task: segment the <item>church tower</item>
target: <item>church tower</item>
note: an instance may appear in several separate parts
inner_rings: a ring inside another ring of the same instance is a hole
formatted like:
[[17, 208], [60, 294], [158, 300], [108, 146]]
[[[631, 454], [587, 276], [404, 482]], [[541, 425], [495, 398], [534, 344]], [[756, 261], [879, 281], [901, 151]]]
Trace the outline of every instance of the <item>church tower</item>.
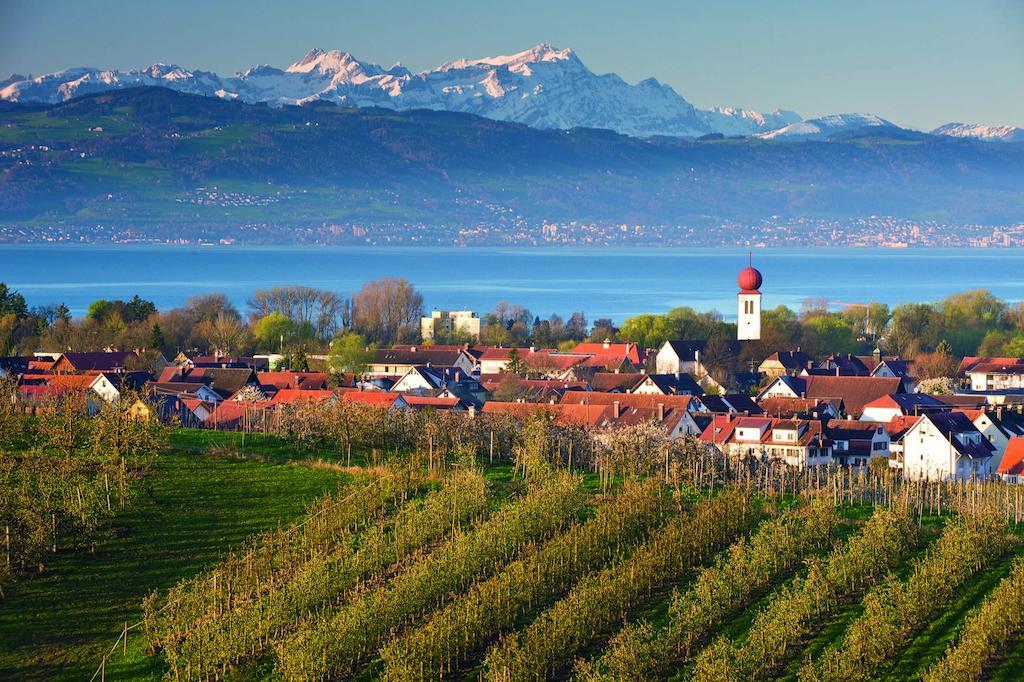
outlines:
[[740, 290], [738, 297], [737, 335], [738, 340], [759, 340], [761, 335], [761, 294], [759, 290], [763, 280], [760, 272], [751, 265], [740, 272], [737, 280]]

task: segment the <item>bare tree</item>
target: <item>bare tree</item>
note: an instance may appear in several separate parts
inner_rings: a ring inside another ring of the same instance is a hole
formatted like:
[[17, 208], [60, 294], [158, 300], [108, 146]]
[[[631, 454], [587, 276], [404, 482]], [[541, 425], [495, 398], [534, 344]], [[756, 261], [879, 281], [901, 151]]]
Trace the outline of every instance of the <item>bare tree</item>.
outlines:
[[369, 282], [354, 296], [352, 304], [353, 327], [368, 340], [383, 344], [389, 344], [399, 340], [408, 340], [416, 337], [419, 319], [422, 315], [423, 297], [404, 279], [385, 278], [380, 280]]
[[260, 318], [275, 312], [282, 314], [298, 324], [309, 324], [314, 328], [318, 337], [324, 339], [332, 337], [346, 315], [346, 301], [335, 292], [300, 286], [283, 286], [255, 292], [249, 302], [255, 317]]

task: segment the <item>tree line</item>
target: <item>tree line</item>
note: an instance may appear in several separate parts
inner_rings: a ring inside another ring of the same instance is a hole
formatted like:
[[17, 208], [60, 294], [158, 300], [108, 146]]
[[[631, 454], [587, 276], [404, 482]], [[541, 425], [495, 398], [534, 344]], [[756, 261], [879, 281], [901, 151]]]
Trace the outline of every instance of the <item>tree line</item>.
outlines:
[[[181, 351], [228, 355], [279, 353], [295, 360], [296, 369], [304, 369], [306, 353], [325, 353], [339, 344], [337, 367], [350, 370], [364, 364], [366, 347], [421, 342], [419, 321], [424, 311], [422, 294], [403, 278], [387, 278], [368, 282], [352, 296], [305, 286], [282, 286], [254, 291], [243, 312], [222, 292], [192, 296], [183, 306], [164, 311], [137, 295], [127, 300], [96, 300], [82, 318], [74, 319], [65, 304], [29, 307], [23, 296], [0, 282], [0, 355], [28, 354], [41, 348], [86, 351], [110, 347], [156, 350], [170, 357]], [[916, 359], [925, 378], [950, 375], [958, 355], [1024, 356], [1024, 303], [1011, 304], [982, 289], [952, 295], [934, 303], [907, 303], [893, 307], [875, 302], [837, 310], [823, 299], [806, 299], [798, 312], [783, 305], [763, 311], [761, 341], [744, 343], [738, 350], [731, 342], [737, 329], [718, 312], [679, 307], [662, 314], [639, 314], [617, 324], [605, 317], [589, 323], [583, 311], [543, 319], [523, 306], [503, 301], [481, 316], [479, 343], [486, 345], [569, 349], [582, 340], [631, 342], [653, 349], [671, 339], [706, 340], [705, 363], [726, 374], [748, 368], [773, 352], [799, 348], [814, 358], [836, 353], [868, 354], [877, 347], [887, 354]], [[466, 343], [478, 340], [455, 331], [433, 343]]]

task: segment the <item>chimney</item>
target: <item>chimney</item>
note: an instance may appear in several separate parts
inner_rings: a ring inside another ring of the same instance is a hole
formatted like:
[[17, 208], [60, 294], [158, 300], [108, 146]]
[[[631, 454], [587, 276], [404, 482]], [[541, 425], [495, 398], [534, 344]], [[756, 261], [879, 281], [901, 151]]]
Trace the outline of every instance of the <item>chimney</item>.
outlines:
[[837, 364], [836, 366], [835, 371], [835, 376], [840, 376], [840, 368]]
[[665, 418], [665, 407], [664, 403], [657, 403], [657, 417], [659, 422], [663, 422]]
[[621, 405], [620, 401], [613, 401], [613, 418], [618, 419], [621, 415]]
[[805, 367], [809, 370], [813, 369], [813, 364], [814, 364], [812, 360], [810, 360], [806, 362], [807, 367]]
[[610, 346], [610, 339], [606, 338], [603, 343], [603, 348], [607, 350]]
[[417, 347], [414, 345], [410, 347], [410, 351], [414, 353], [417, 351]]

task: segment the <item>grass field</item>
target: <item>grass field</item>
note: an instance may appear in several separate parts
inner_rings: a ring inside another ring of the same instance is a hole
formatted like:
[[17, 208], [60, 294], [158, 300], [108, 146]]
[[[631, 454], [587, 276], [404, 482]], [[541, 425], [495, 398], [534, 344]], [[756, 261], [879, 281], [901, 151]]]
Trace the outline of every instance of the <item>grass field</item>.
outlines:
[[[111, 536], [94, 551], [59, 552], [41, 575], [24, 578], [8, 591], [7, 599], [0, 607], [0, 679], [87, 680], [124, 625], [140, 620], [142, 599], [155, 588], [166, 588], [183, 578], [213, 564], [250, 535], [298, 518], [310, 501], [344, 483], [348, 475], [333, 469], [290, 464], [284, 448], [267, 447], [271, 462], [203, 454], [186, 447], [158, 455], [143, 485], [145, 491], [132, 509], [119, 518]], [[142, 636], [130, 637], [127, 666], [120, 651], [111, 660], [107, 679], [159, 678], [158, 659], [143, 656]], [[185, 446], [196, 440], [194, 434], [182, 433], [174, 441]]]
[[[253, 534], [298, 520], [309, 502], [351, 480], [342, 452], [300, 450], [281, 437], [224, 432], [180, 430], [172, 435], [170, 448], [155, 458], [133, 507], [116, 519], [116, 525], [94, 548], [64, 549], [51, 558], [43, 574], [25, 577], [10, 588], [0, 610], [0, 679], [53, 680], [88, 680], [126, 623], [140, 621], [142, 600], [155, 589], [163, 590], [212, 566]], [[1009, 570], [1012, 558], [1024, 552], [1022, 543], [974, 577], [937, 619], [910, 641], [882, 679], [913, 680], [936, 661], [955, 638], [970, 614]], [[149, 655], [141, 628], [130, 633], [126, 652], [119, 646], [106, 665], [107, 679], [161, 679], [167, 669], [162, 657]], [[858, 600], [842, 607], [785, 670], [782, 679], [795, 679], [804, 655], [818, 656], [828, 645], [841, 639], [849, 623], [862, 611]], [[635, 614], [661, 627], [667, 621], [672, 588], [686, 590], [693, 573], [655, 594]], [[1024, 641], [1016, 641], [990, 671], [990, 679], [1010, 681], [1024, 677]], [[509, 464], [485, 467], [498, 506], [520, 487]], [[781, 585], [773, 585], [720, 631], [735, 640], [746, 633], [755, 614]], [[871, 511], [863, 506], [845, 507], [837, 534], [842, 539], [856, 533]], [[274, 677], [273, 665], [265, 661], [241, 666], [231, 677], [239, 679]], [[940, 534], [942, 519], [924, 518], [925, 538], [930, 541]], [[369, 661], [359, 679], [374, 679], [384, 667], [381, 660]], [[600, 654], [608, 636], [602, 634], [581, 655], [591, 658]], [[596, 477], [587, 476], [583, 486], [592, 494], [600, 488]], [[352, 465], [364, 465], [368, 453], [354, 450]], [[687, 664], [673, 679], [687, 679], [693, 665]], [[462, 670], [473, 678], [481, 671], [478, 663]], [[897, 573], [903, 578], [910, 572], [908, 562]]]

